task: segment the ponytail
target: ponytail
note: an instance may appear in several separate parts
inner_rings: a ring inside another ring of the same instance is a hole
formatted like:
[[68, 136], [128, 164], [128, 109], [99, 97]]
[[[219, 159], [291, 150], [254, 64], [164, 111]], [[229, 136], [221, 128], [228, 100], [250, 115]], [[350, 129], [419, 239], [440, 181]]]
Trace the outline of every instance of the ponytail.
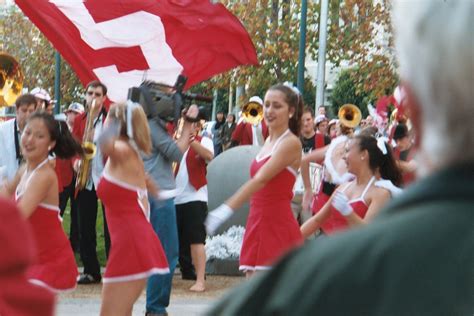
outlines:
[[355, 139], [359, 139], [359, 146], [361, 150], [367, 150], [369, 155], [369, 166], [373, 172], [378, 171], [383, 179], [390, 180], [393, 184], [397, 186], [401, 186], [402, 182], [402, 177], [401, 172], [398, 167], [395, 161], [392, 151], [391, 146], [385, 142], [386, 154], [382, 153], [381, 149], [377, 145], [377, 139], [369, 134], [367, 133], [356, 135]]

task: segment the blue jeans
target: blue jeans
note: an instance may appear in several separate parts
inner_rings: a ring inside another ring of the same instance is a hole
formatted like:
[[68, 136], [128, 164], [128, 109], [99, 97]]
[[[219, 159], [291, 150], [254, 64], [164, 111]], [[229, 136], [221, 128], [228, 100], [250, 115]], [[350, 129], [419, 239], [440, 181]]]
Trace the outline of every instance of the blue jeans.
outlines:
[[176, 212], [174, 203], [174, 199], [159, 201], [151, 198], [149, 199], [151, 212], [150, 217], [150, 221], [161, 242], [169, 264], [170, 273], [162, 275], [154, 275], [149, 278], [147, 284], [147, 288], [146, 311], [152, 313], [166, 313], [166, 309], [169, 305], [172, 285], [172, 280], [177, 262], [179, 253], [179, 249], [176, 218]]

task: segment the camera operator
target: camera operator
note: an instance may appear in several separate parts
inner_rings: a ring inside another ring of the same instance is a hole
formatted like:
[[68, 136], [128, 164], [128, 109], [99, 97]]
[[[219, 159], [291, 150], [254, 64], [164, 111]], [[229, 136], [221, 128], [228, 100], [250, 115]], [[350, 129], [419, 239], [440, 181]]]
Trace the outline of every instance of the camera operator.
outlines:
[[[166, 129], [166, 122], [158, 116], [152, 116], [148, 121], [150, 128], [152, 143], [152, 150], [151, 155], [143, 157], [146, 172], [159, 186], [160, 190], [158, 199], [149, 196], [150, 208], [150, 221], [161, 242], [167, 257], [170, 273], [163, 275], [154, 275], [148, 279], [146, 308], [147, 314], [166, 314], [166, 308], [169, 304], [173, 274], [177, 263], [179, 253], [179, 249], [176, 218], [176, 211], [174, 202], [174, 198], [177, 193], [172, 167], [173, 162], [180, 162], [189, 145], [192, 125], [190, 121], [185, 119], [180, 137], [176, 141], [169, 135]], [[197, 105], [193, 105], [186, 111], [185, 118], [194, 119], [198, 117], [199, 111]]]

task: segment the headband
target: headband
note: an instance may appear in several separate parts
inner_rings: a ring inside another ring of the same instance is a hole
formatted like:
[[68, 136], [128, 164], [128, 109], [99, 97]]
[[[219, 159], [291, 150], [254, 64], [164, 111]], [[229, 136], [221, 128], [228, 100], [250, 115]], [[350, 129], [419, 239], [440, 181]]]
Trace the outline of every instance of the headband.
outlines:
[[387, 155], [388, 151], [386, 145], [386, 137], [380, 137], [376, 139], [377, 141], [377, 146], [382, 153], [383, 155]]
[[132, 100], [127, 100], [127, 107], [126, 105], [127, 111], [126, 117], [127, 131], [127, 137], [128, 135], [129, 139], [133, 139], [133, 127], [132, 122], [133, 110], [141, 105], [138, 105], [140, 104], [130, 101]]

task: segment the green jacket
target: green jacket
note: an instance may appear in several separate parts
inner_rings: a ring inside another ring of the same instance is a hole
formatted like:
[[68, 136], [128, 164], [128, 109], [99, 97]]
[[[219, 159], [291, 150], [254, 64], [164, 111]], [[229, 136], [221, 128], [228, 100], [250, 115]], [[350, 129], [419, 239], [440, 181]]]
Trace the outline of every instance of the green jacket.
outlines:
[[363, 228], [354, 230], [322, 240], [316, 240], [293, 252], [284, 258], [271, 270], [255, 278], [229, 294], [210, 311], [209, 315], [412, 315], [474, 315], [474, 165], [470, 164], [439, 172], [410, 187], [401, 197], [393, 201], [379, 216], [375, 222]]

